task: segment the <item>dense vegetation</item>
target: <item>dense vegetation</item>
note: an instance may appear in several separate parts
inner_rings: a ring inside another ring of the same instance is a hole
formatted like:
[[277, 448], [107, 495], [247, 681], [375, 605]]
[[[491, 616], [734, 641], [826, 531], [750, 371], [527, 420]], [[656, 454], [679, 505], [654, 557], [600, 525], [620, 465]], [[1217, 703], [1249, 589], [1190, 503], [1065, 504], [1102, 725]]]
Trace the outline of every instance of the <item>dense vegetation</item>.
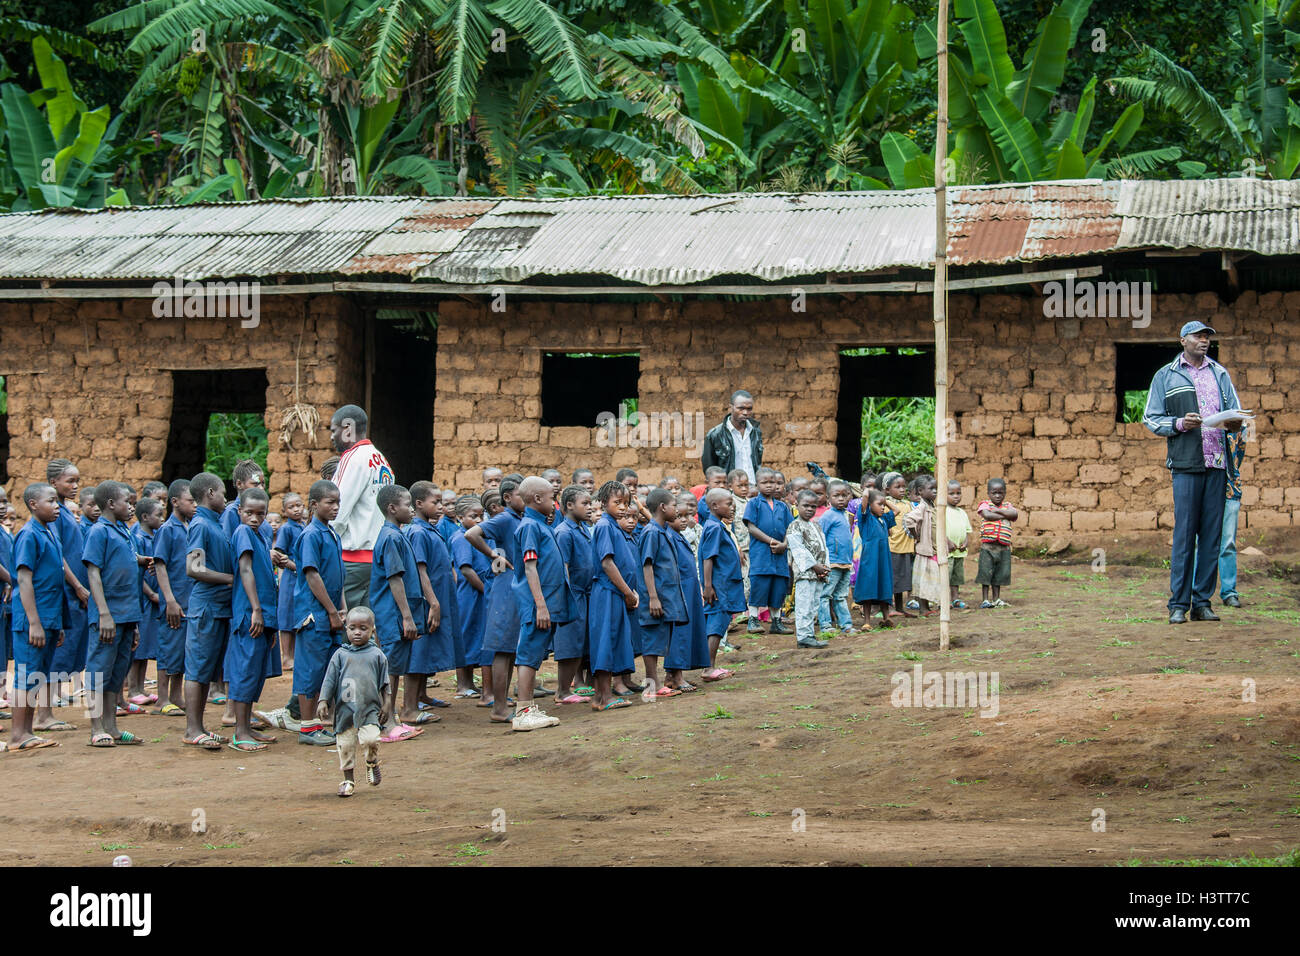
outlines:
[[[384, 193], [569, 195], [602, 193], [910, 187], [932, 184], [935, 104], [935, 0], [360, 0], [175, 0], [0, 2], [0, 209], [196, 201], [201, 199]], [[1290, 178], [1300, 164], [1300, 0], [1154, 0], [1140, 7], [1123, 0], [953, 0], [948, 181], [962, 183], [1049, 178], [1244, 175]]]

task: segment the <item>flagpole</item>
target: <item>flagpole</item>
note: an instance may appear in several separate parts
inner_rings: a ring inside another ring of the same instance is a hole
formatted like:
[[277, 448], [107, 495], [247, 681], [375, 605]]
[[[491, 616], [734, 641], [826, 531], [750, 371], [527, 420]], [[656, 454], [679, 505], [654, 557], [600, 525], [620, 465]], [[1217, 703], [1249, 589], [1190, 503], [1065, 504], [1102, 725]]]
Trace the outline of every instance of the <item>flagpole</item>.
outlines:
[[935, 513], [936, 548], [939, 565], [941, 589], [940, 616], [940, 651], [949, 650], [951, 612], [948, 543], [946, 532], [947, 486], [949, 472], [948, 451], [948, 371], [946, 171], [948, 120], [948, 0], [939, 0], [937, 22], [937, 50], [938, 88], [935, 155], [936, 238], [933, 295], [933, 312], [935, 347], [935, 425], [937, 490]]

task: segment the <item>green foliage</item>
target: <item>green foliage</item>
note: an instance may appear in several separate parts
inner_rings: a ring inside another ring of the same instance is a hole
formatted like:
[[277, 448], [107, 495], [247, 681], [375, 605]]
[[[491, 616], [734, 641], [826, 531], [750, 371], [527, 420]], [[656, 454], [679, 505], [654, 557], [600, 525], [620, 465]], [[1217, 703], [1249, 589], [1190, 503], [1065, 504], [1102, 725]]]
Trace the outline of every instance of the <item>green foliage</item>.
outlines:
[[1127, 423], [1141, 423], [1148, 397], [1149, 389], [1133, 390], [1124, 392], [1124, 403], [1122, 422]]
[[249, 457], [257, 462], [265, 474], [267, 470], [267, 455], [269, 450], [268, 431], [262, 415], [255, 413], [216, 413], [211, 416], [207, 431], [204, 469], [225, 478], [231, 474], [237, 461]]
[[936, 461], [934, 443], [934, 416], [935, 402], [934, 398], [872, 397], [864, 400], [862, 415], [862, 465], [877, 470], [895, 470], [906, 475], [922, 472], [933, 472]]

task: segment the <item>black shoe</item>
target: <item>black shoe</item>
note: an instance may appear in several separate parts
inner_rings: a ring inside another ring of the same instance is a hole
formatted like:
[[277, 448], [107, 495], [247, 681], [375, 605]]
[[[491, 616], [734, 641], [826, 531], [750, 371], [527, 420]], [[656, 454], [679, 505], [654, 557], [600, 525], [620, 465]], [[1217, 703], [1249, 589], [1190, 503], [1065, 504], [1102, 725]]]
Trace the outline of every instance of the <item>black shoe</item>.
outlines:
[[1186, 609], [1180, 607], [1171, 610], [1169, 617], [1169, 623], [1173, 624], [1184, 623], [1187, 619], [1187, 614]]
[[1241, 603], [1237, 595], [1234, 594], [1227, 597], [1222, 600], [1223, 605], [1234, 608], [1241, 608]]
[[1191, 612], [1191, 619], [1194, 621], [1218, 621], [1221, 619], [1212, 610], [1209, 605], [1193, 608]]
[[769, 634], [788, 635], [794, 632], [780, 620], [776, 620], [771, 625], [769, 629]]
[[797, 640], [797, 646], [801, 648], [812, 649], [820, 649], [828, 646], [828, 642], [812, 639]]

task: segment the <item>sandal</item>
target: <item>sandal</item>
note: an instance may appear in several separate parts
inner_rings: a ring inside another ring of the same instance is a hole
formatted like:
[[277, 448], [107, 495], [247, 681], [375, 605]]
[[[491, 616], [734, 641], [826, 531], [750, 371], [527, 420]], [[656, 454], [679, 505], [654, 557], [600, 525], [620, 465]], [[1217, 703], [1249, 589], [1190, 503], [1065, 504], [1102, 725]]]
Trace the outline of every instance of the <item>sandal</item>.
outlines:
[[352, 796], [355, 789], [355, 784], [351, 781], [345, 780], [340, 783], [337, 793], [338, 797], [348, 797]]
[[210, 697], [209, 698], [208, 703], [213, 704], [224, 704], [228, 702], [228, 696], [219, 693]]
[[117, 745], [142, 745], [143, 739], [127, 731], [122, 731], [118, 737], [114, 738]]
[[58, 742], [37, 736], [34, 736], [29, 738], [22, 743], [17, 745], [9, 745], [6, 749], [10, 752], [15, 752], [61, 746]]
[[380, 742], [387, 743], [398, 742], [411, 739], [424, 733], [422, 729], [417, 728], [403, 724], [397, 724], [386, 734], [380, 737]]
[[590, 705], [594, 711], [605, 711], [611, 709], [618, 709], [632, 706], [630, 701], [622, 697], [615, 697], [604, 706], [594, 702]]
[[451, 706], [449, 702], [438, 698], [432, 698], [427, 702], [423, 701], [419, 702], [419, 707], [422, 711], [432, 708], [446, 708]]
[[481, 696], [477, 690], [464, 690], [462, 691], [458, 691], [455, 695], [455, 699], [476, 699]]
[[567, 695], [556, 699], [556, 704], [577, 704], [589, 702], [589, 698], [575, 693]]
[[87, 746], [98, 748], [109, 748], [117, 746], [114, 739], [110, 734], [105, 732], [100, 732], [92, 735]]
[[150, 713], [157, 715], [172, 717], [178, 716], [182, 717], [186, 716], [186, 712], [181, 707], [174, 703], [169, 702], [161, 708], [155, 710]]
[[157, 694], [148, 694], [140, 693], [126, 699], [128, 702], [137, 706], [143, 707], [155, 704], [158, 700]]
[[382, 777], [378, 762], [366, 762], [367, 778], [367, 782], [372, 786], [377, 786], [381, 783]]
[[214, 751], [221, 749], [222, 744], [217, 737], [209, 733], [203, 733], [193, 739], [183, 739], [183, 743], [187, 745], [198, 747], [205, 750]]
[[734, 672], [724, 669], [718, 668], [711, 674], [705, 673], [701, 675], [703, 680], [707, 682], [715, 682], [720, 681], [728, 677], [734, 676]]
[[428, 711], [424, 711], [419, 714], [417, 718], [403, 722], [408, 726], [418, 726], [430, 723], [439, 722], [441, 717]]
[[77, 726], [62, 720], [58, 720], [46, 727], [33, 729], [41, 733], [52, 732], [62, 732], [75, 730]]
[[657, 698], [666, 698], [679, 696], [683, 693], [680, 689], [676, 689], [666, 686], [664, 686], [655, 691], [653, 696]]
[[232, 739], [228, 745], [230, 749], [245, 753], [266, 750], [268, 746], [264, 743], [259, 743], [253, 740], [242, 741], [232, 734]]

